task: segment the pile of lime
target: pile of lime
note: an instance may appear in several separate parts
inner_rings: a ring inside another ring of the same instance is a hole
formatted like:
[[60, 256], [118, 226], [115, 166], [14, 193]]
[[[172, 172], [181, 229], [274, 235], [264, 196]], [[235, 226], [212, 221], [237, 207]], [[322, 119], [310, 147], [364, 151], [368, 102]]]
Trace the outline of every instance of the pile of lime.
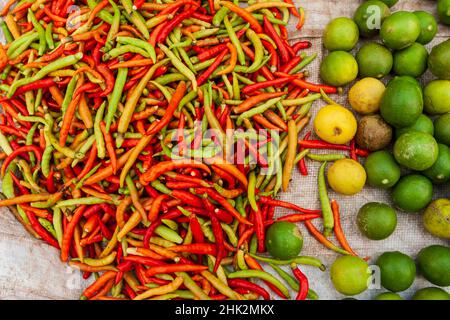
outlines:
[[450, 294], [439, 287], [445, 287], [450, 285], [450, 248], [439, 245], [432, 245], [422, 249], [418, 254], [415, 260], [408, 255], [398, 251], [383, 252], [375, 262], [377, 268], [370, 269], [366, 261], [358, 257], [350, 256], [344, 256], [337, 258], [331, 267], [330, 272], [331, 280], [337, 291], [347, 296], [357, 295], [367, 290], [370, 283], [376, 285], [379, 278], [381, 286], [390, 291], [379, 294], [375, 299], [378, 300], [403, 300], [402, 296], [397, 293], [410, 289], [416, 278], [418, 273], [435, 286], [419, 289], [411, 298], [414, 300], [450, 300]]
[[[393, 205], [373, 202], [365, 204], [358, 212], [357, 223], [361, 233], [371, 240], [383, 240], [393, 234], [397, 225], [397, 209], [409, 213], [423, 213], [423, 227], [434, 236], [450, 240], [450, 115], [450, 39], [435, 45], [429, 52], [426, 46], [433, 41], [440, 27], [433, 14], [423, 11], [410, 12], [402, 11], [393, 12], [392, 8], [398, 1], [369, 0], [362, 3], [355, 12], [353, 18], [341, 17], [330, 22], [324, 31], [323, 44], [329, 52], [321, 62], [321, 78], [327, 84], [339, 87], [353, 84], [349, 91], [348, 100], [353, 110], [360, 116], [356, 131], [355, 140], [360, 147], [372, 151], [364, 163], [365, 174], [361, 174], [357, 166], [345, 166], [345, 174], [335, 175], [341, 183], [329, 183], [334, 190], [342, 194], [353, 194], [361, 190], [362, 186], [355, 187], [351, 184], [362, 180], [372, 187], [389, 190]], [[396, 293], [409, 289], [416, 276], [416, 263], [409, 257], [399, 252], [389, 252], [380, 256], [377, 263], [381, 271], [381, 282], [383, 287], [391, 291], [377, 296], [381, 300], [397, 300], [403, 298]], [[417, 257], [418, 268], [424, 277], [436, 286], [450, 286], [450, 248], [436, 245], [423, 249]], [[331, 270], [331, 278], [337, 290], [345, 295], [355, 295], [365, 290], [366, 274], [364, 260], [346, 257], [337, 260]], [[440, 288], [432, 287], [419, 290], [412, 299], [450, 299], [450, 295]], [[450, 0], [438, 0], [437, 5], [439, 21], [450, 25]], [[434, 78], [423, 86], [423, 75], [429, 70]], [[445, 198], [436, 199], [436, 189], [444, 190]], [[337, 125], [328, 123], [328, 129], [336, 131]], [[329, 114], [331, 121], [346, 123]], [[318, 134], [323, 139], [330, 142], [330, 136]], [[349, 141], [348, 137], [344, 141], [333, 141], [341, 144]], [[358, 44], [361, 38], [365, 38], [364, 42]]]

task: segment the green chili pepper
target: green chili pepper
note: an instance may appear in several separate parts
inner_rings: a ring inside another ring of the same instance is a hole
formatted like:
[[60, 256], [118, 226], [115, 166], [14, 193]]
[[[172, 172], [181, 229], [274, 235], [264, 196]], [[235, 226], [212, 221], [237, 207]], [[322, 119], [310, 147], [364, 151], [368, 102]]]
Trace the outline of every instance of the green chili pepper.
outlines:
[[139, 39], [128, 37], [120, 36], [116, 38], [116, 42], [127, 45], [132, 45], [141, 48], [147, 52], [150, 57], [153, 61], [153, 63], [156, 63], [156, 54], [155, 49], [152, 45], [145, 41]]
[[60, 246], [62, 246], [63, 231], [62, 222], [62, 210], [58, 208], [54, 208], [53, 211], [53, 227], [55, 231], [55, 237], [57, 240]]
[[108, 202], [104, 199], [99, 198], [95, 197], [86, 197], [82, 198], [70, 199], [60, 201], [56, 204], [54, 208], [58, 208], [75, 206], [84, 205], [89, 205], [100, 204]]
[[197, 89], [197, 83], [196, 78], [193, 72], [182, 63], [175, 55], [175, 54], [162, 44], [159, 44], [160, 49], [163, 51], [170, 60], [174, 66], [178, 71], [186, 76], [192, 83], [194, 91], [198, 90]]
[[105, 119], [106, 127], [106, 131], [109, 132], [112, 123], [119, 104], [126, 81], [128, 74], [128, 68], [120, 68], [118, 71], [116, 80], [114, 88], [109, 100], [108, 110]]
[[308, 265], [316, 267], [320, 269], [321, 271], [325, 271], [326, 269], [325, 265], [318, 259], [313, 257], [305, 256], [299, 256], [295, 258], [288, 260], [280, 260], [268, 258], [256, 255], [257, 254], [250, 253], [250, 255], [254, 258], [263, 262], [270, 263], [278, 265], [289, 265], [292, 263], [294, 263], [302, 265]]
[[52, 34], [53, 23], [48, 23], [45, 29], [45, 38], [47, 45], [50, 50], [52, 50], [56, 47], [55, 46], [53, 39], [53, 32]]
[[102, 120], [104, 115], [104, 111], [106, 106], [106, 100], [100, 107], [97, 111], [95, 118], [94, 125], [94, 134], [96, 142], [98, 154], [98, 158], [103, 159], [106, 155], [106, 150], [104, 138], [100, 128], [100, 123]]
[[327, 161], [327, 162], [334, 161], [347, 158], [345, 155], [341, 154], [316, 154], [308, 153], [307, 156], [310, 159], [316, 161], [322, 162]]
[[332, 211], [326, 187], [325, 174], [325, 169], [327, 165], [327, 162], [324, 162], [321, 166], [319, 172], [318, 179], [318, 183], [319, 195], [322, 208], [323, 221], [324, 229], [324, 234], [326, 237], [330, 236], [333, 231], [334, 225], [334, 220]]
[[4, 20], [0, 21], [0, 27], [4, 35], [7, 42], [7, 43], [11, 43], [15, 40], [14, 39], [8, 27], [4, 21], [2, 21]]

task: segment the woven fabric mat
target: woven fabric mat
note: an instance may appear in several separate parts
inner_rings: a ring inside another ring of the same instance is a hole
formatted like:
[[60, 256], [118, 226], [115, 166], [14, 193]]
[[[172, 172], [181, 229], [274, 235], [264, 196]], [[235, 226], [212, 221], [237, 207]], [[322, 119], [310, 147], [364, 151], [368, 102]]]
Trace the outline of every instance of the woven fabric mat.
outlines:
[[[0, 299], [77, 299], [87, 282], [81, 279], [80, 273], [60, 263], [58, 251], [37, 240], [31, 238], [8, 210], [1, 208], [0, 213]], [[371, 258], [370, 262], [373, 263], [381, 252], [397, 250], [415, 257], [420, 249], [431, 244], [450, 244], [428, 234], [423, 228], [420, 215], [403, 213], [399, 212], [397, 229], [391, 237], [382, 241], [372, 241], [364, 238], [358, 230], [356, 223], [356, 215], [360, 207], [370, 201], [390, 202], [388, 192], [366, 187], [362, 193], [352, 197], [343, 197], [330, 191], [330, 197], [336, 199], [340, 203], [342, 214], [342, 223], [350, 244], [362, 256]], [[289, 27], [291, 39], [308, 39], [313, 42], [313, 47], [308, 52], [319, 52], [319, 58], [327, 53], [322, 49], [321, 37], [323, 29], [330, 19], [342, 16], [352, 17], [354, 11], [362, 1], [352, 0], [316, 0], [312, 1], [293, 1], [305, 8], [307, 16], [305, 28], [300, 32], [295, 31], [295, 20]], [[310, 208], [318, 208], [317, 179], [318, 164], [308, 161], [310, 176], [303, 177], [296, 173], [291, 183], [289, 192], [282, 195], [282, 199]], [[340, 299], [344, 297], [335, 291], [329, 278], [329, 273], [319, 271], [311, 267], [304, 267], [312, 288], [317, 291], [321, 299]], [[304, 227], [300, 226], [305, 239], [302, 254], [320, 257], [329, 268], [337, 255], [325, 249], [312, 238]], [[436, 14], [435, 1], [402, 0], [392, 9], [397, 10], [425, 10]], [[408, 299], [417, 289], [432, 285], [418, 275], [413, 287], [401, 294]], [[429, 47], [449, 38], [450, 28], [440, 25], [439, 35]], [[318, 71], [320, 58], [307, 68], [312, 75], [310, 81], [319, 81]], [[384, 290], [375, 287], [356, 297], [360, 299], [370, 299]], [[436, 197], [449, 197], [449, 190], [437, 189]], [[335, 98], [340, 103], [348, 107], [345, 95]], [[314, 105], [313, 114], [324, 104], [321, 102]], [[286, 215], [287, 211], [280, 210], [276, 215]], [[428, 80], [432, 77], [428, 73], [424, 78]], [[0, 0], [0, 8], [6, 1]]]

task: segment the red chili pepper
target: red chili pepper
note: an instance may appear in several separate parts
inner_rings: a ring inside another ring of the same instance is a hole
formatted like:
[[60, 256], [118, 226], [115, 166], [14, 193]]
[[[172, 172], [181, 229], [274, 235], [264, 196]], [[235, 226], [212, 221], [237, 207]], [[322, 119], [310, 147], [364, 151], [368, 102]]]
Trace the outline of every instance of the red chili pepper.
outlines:
[[[325, 149], [336, 150], [347, 151], [351, 151], [351, 147], [344, 145], [339, 145], [333, 144], [320, 140], [299, 140], [299, 145], [304, 148], [313, 149]], [[366, 150], [356, 148], [355, 152], [359, 156], [363, 157], [367, 157], [370, 153]]]
[[106, 83], [106, 87], [104, 91], [100, 94], [100, 97], [105, 97], [109, 95], [113, 90], [115, 85], [115, 76], [107, 66], [103, 64], [100, 64], [96, 66], [97, 70], [104, 78]]
[[296, 205], [281, 200], [273, 199], [269, 197], [264, 196], [260, 196], [259, 199], [260, 202], [271, 206], [276, 206], [285, 208], [307, 214], [319, 214], [322, 212], [319, 210], [313, 210], [302, 208]]
[[210, 197], [215, 201], [216, 201], [222, 206], [236, 219], [241, 223], [249, 225], [253, 224], [247, 220], [248, 219], [243, 218], [229, 202], [223, 197], [214, 190], [206, 188], [197, 188], [196, 187], [195, 192], [199, 194], [206, 194]]
[[45, 229], [39, 222], [36, 217], [35, 214], [30, 211], [26, 210], [25, 211], [26, 215], [29, 221], [31, 226], [42, 239], [50, 245], [58, 249], [60, 248], [59, 244], [58, 243]]
[[227, 50], [227, 45], [225, 44], [220, 44], [218, 45], [213, 47], [207, 50], [205, 50], [197, 56], [198, 60], [201, 62], [205, 61], [214, 57]]
[[306, 49], [310, 48], [312, 45], [312, 43], [308, 41], [300, 41], [296, 43], [292, 46], [292, 48], [296, 54], [299, 50]]
[[258, 245], [258, 252], [265, 252], [265, 235], [264, 220], [262, 214], [262, 212], [259, 208], [257, 211], [253, 211], [254, 214], [254, 218], [255, 226], [254, 226], [256, 234]]
[[211, 23], [213, 19], [213, 16], [204, 14], [198, 12], [194, 12], [192, 15], [192, 19], [193, 18], [209, 23]]
[[273, 26], [265, 15], [264, 14], [263, 21], [263, 25], [267, 35], [272, 38], [272, 39], [275, 43], [277, 46], [277, 50], [279, 53], [280, 58], [283, 63], [284, 63], [288, 62], [291, 56], [289, 52], [286, 47], [284, 42], [280, 37]]
[[163, 129], [169, 123], [181, 100], [183, 98], [186, 91], [186, 86], [185, 82], [181, 81], [178, 85], [176, 90], [171, 99], [163, 117], [159, 122], [155, 122], [154, 125], [152, 125], [148, 131], [148, 135], [151, 135]]
[[291, 83], [301, 88], [311, 90], [309, 91], [316, 92], [320, 92], [321, 88], [325, 93], [337, 93], [338, 91], [336, 87], [326, 85], [314, 84], [313, 84], [301, 79], [296, 79], [291, 81]]
[[171, 194], [174, 197], [180, 200], [184, 203], [189, 203], [190, 207], [191, 206], [202, 208], [203, 204], [200, 198], [187, 191], [181, 190], [173, 190]]
[[244, 289], [249, 290], [256, 293], [261, 296], [264, 300], [271, 300], [270, 298], [270, 294], [263, 288], [251, 282], [241, 279], [228, 279], [228, 285], [232, 288], [240, 288]]
[[277, 221], [286, 221], [295, 223], [300, 222], [302, 222], [308, 220], [316, 219], [322, 217], [322, 215], [320, 214], [292, 214], [290, 215], [286, 215], [277, 219]]
[[192, 214], [189, 218], [189, 226], [191, 229], [193, 236], [194, 239], [196, 243], [202, 243], [205, 241], [205, 237], [200, 224], [195, 214]]
[[215, 256], [217, 254], [217, 250], [216, 245], [208, 243], [194, 243], [196, 244], [182, 245], [178, 245], [173, 247], [169, 247], [168, 250], [175, 252], [186, 253], [196, 254], [207, 255], [211, 255]]
[[[281, 66], [280, 71], [280, 72], [287, 73], [288, 73], [303, 60], [302, 59], [300, 56], [296, 56], [293, 58], [285, 64]], [[290, 78], [289, 80], [292, 80], [296, 78], [295, 76], [294, 78]]]
[[250, 85], [245, 86], [241, 91], [244, 94], [249, 94], [255, 91], [263, 89], [269, 87], [275, 87], [288, 83], [296, 77], [283, 77], [274, 80], [270, 80], [262, 82], [260, 82]]
[[126, 261], [138, 264], [140, 264], [154, 267], [155, 266], [163, 266], [166, 264], [160, 260], [155, 259], [148, 257], [138, 256], [128, 255], [123, 257], [123, 260]]
[[4, 161], [1, 168], [1, 175], [4, 176], [8, 167], [10, 164], [15, 158], [23, 153], [29, 152], [33, 152], [34, 153], [36, 157], [38, 162], [40, 163], [42, 159], [42, 152], [40, 148], [40, 147], [33, 145], [27, 145], [15, 149]]
[[221, 63], [223, 59], [228, 52], [228, 50], [224, 50], [219, 55], [214, 61], [209, 68], [205, 70], [197, 79], [197, 83], [199, 86], [203, 84], [213, 73], [218, 67]]
[[296, 300], [306, 300], [309, 289], [309, 283], [308, 279], [299, 268], [294, 265], [292, 267], [293, 273], [296, 278], [299, 282], [299, 291], [297, 295]]
[[179, 264], [160, 266], [156, 266], [149, 269], [147, 269], [146, 274], [148, 276], [152, 276], [165, 273], [184, 272], [200, 272], [208, 269], [208, 266], [189, 264], [183, 264]]
[[214, 207], [207, 198], [202, 199], [206, 209], [209, 211], [212, 230], [214, 234], [217, 248], [216, 260], [213, 271], [216, 272], [223, 258], [225, 257], [226, 253], [224, 245], [224, 233], [219, 221], [216, 216], [214, 211]]
[[186, 19], [187, 19], [194, 13], [197, 8], [198, 4], [194, 4], [196, 5], [192, 8], [182, 13], [175, 16], [174, 18], [164, 25], [164, 27], [161, 31], [157, 36], [156, 41], [156, 43], [163, 43], [171, 32], [176, 27]]
[[39, 89], [46, 88], [53, 86], [57, 82], [55, 82], [54, 78], [43, 78], [45, 79], [38, 80], [29, 84], [23, 86], [18, 89], [14, 94], [14, 96], [18, 96], [21, 95], [26, 92]]

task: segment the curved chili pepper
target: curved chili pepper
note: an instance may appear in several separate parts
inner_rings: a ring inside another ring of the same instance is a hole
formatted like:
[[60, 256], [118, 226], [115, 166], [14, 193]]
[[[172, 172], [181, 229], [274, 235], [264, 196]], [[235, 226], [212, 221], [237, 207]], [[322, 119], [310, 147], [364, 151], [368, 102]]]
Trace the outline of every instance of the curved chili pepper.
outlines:
[[42, 152], [40, 148], [34, 145], [31, 145], [27, 146], [23, 146], [13, 151], [4, 161], [1, 168], [1, 175], [4, 176], [8, 167], [10, 164], [15, 158], [23, 153], [29, 152], [33, 152], [37, 158], [38, 162], [41, 162], [42, 158]]
[[104, 77], [106, 83], [106, 87], [100, 95], [100, 97], [105, 97], [107, 96], [113, 91], [115, 83], [115, 79], [114, 75], [106, 65], [102, 64], [96, 66], [97, 71]]

